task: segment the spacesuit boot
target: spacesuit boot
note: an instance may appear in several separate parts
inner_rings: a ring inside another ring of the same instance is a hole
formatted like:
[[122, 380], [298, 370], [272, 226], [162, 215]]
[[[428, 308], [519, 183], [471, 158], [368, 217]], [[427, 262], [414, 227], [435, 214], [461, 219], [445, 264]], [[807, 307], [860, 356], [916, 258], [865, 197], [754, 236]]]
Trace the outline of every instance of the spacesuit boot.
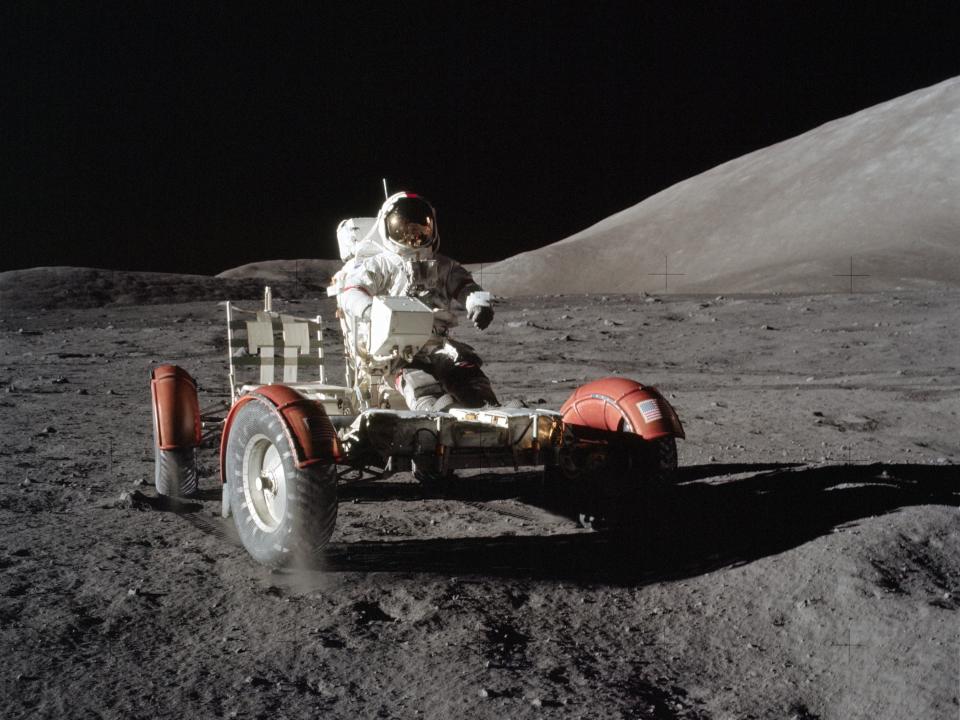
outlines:
[[473, 348], [464, 343], [446, 337], [442, 346], [418, 358], [428, 369], [430, 374], [438, 380], [444, 391], [455, 398], [457, 407], [474, 408], [497, 406], [500, 404], [493, 390], [489, 379], [481, 369], [482, 361]]
[[468, 408], [497, 407], [500, 403], [492, 388], [488, 377], [476, 366], [469, 367], [458, 367], [446, 377], [444, 385], [448, 392], [454, 396], [458, 406]]

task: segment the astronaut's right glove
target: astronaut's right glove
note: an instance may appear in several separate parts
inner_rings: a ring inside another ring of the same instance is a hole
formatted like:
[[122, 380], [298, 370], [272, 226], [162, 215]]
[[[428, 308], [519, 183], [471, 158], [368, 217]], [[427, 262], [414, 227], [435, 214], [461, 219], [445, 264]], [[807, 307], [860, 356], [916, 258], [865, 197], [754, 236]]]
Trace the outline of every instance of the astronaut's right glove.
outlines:
[[482, 330], [489, 326], [493, 318], [494, 314], [491, 293], [484, 291], [476, 291], [467, 296], [465, 304], [468, 317], [478, 329]]

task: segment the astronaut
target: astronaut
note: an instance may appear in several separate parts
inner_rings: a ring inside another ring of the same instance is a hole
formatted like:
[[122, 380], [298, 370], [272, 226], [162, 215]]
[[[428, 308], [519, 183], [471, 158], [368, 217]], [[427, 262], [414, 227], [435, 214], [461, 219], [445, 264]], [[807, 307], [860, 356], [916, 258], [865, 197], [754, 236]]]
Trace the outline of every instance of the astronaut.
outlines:
[[482, 362], [472, 347], [449, 337], [449, 330], [458, 323], [450, 305], [456, 301], [465, 307], [469, 318], [478, 329], [483, 330], [490, 324], [494, 314], [490, 294], [484, 291], [463, 266], [438, 252], [439, 242], [435, 210], [428, 201], [414, 193], [400, 192], [388, 198], [378, 213], [374, 234], [375, 250], [355, 259], [344, 270], [339, 306], [355, 321], [368, 319], [374, 296], [414, 296], [434, 310], [434, 340], [422, 348], [397, 376], [397, 387], [410, 409], [440, 411], [453, 407], [473, 408], [500, 404], [481, 368]]

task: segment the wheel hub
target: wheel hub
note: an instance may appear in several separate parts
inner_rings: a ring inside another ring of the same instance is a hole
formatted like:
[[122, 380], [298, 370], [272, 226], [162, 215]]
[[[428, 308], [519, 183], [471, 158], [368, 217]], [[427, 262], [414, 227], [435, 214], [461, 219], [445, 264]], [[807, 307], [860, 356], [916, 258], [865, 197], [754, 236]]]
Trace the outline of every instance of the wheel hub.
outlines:
[[248, 442], [245, 450], [243, 462], [243, 492], [251, 517], [258, 528], [266, 532], [274, 532], [279, 528], [286, 511], [285, 475], [282, 458], [277, 448], [269, 438], [263, 435], [257, 435]]

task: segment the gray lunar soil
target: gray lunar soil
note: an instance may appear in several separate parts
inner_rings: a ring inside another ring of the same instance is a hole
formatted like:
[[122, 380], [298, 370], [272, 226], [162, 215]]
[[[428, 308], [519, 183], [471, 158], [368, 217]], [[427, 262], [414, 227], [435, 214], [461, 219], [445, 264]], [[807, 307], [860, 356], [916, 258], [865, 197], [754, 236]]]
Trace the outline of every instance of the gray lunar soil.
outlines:
[[[504, 299], [486, 333], [461, 327], [457, 336], [478, 348], [501, 397], [556, 408], [579, 383], [616, 373], [658, 386], [676, 406], [689, 437], [680, 443], [680, 483], [669, 491], [645, 493], [630, 531], [616, 536], [581, 529], [538, 491], [539, 477], [529, 470], [466, 474], [445, 497], [430, 496], [409, 475], [342, 488], [338, 527], [320, 572], [277, 573], [255, 564], [239, 544], [231, 522], [220, 519], [215, 449], [203, 450], [200, 497], [177, 505], [154, 494], [149, 374], [158, 363], [179, 363], [200, 380], [202, 407], [222, 401], [226, 385], [225, 320], [208, 287], [205, 299], [164, 305], [164, 296], [98, 299], [100, 307], [70, 308], [71, 291], [82, 298], [87, 285], [63, 270], [55, 279], [63, 297], [7, 276], [0, 325], [0, 714], [5, 718], [452, 718], [956, 718], [958, 714], [960, 557], [959, 290], [940, 289], [823, 295], [558, 295]], [[333, 318], [332, 300], [278, 302], [293, 314]], [[336, 354], [340, 337], [332, 329], [327, 352]]]

